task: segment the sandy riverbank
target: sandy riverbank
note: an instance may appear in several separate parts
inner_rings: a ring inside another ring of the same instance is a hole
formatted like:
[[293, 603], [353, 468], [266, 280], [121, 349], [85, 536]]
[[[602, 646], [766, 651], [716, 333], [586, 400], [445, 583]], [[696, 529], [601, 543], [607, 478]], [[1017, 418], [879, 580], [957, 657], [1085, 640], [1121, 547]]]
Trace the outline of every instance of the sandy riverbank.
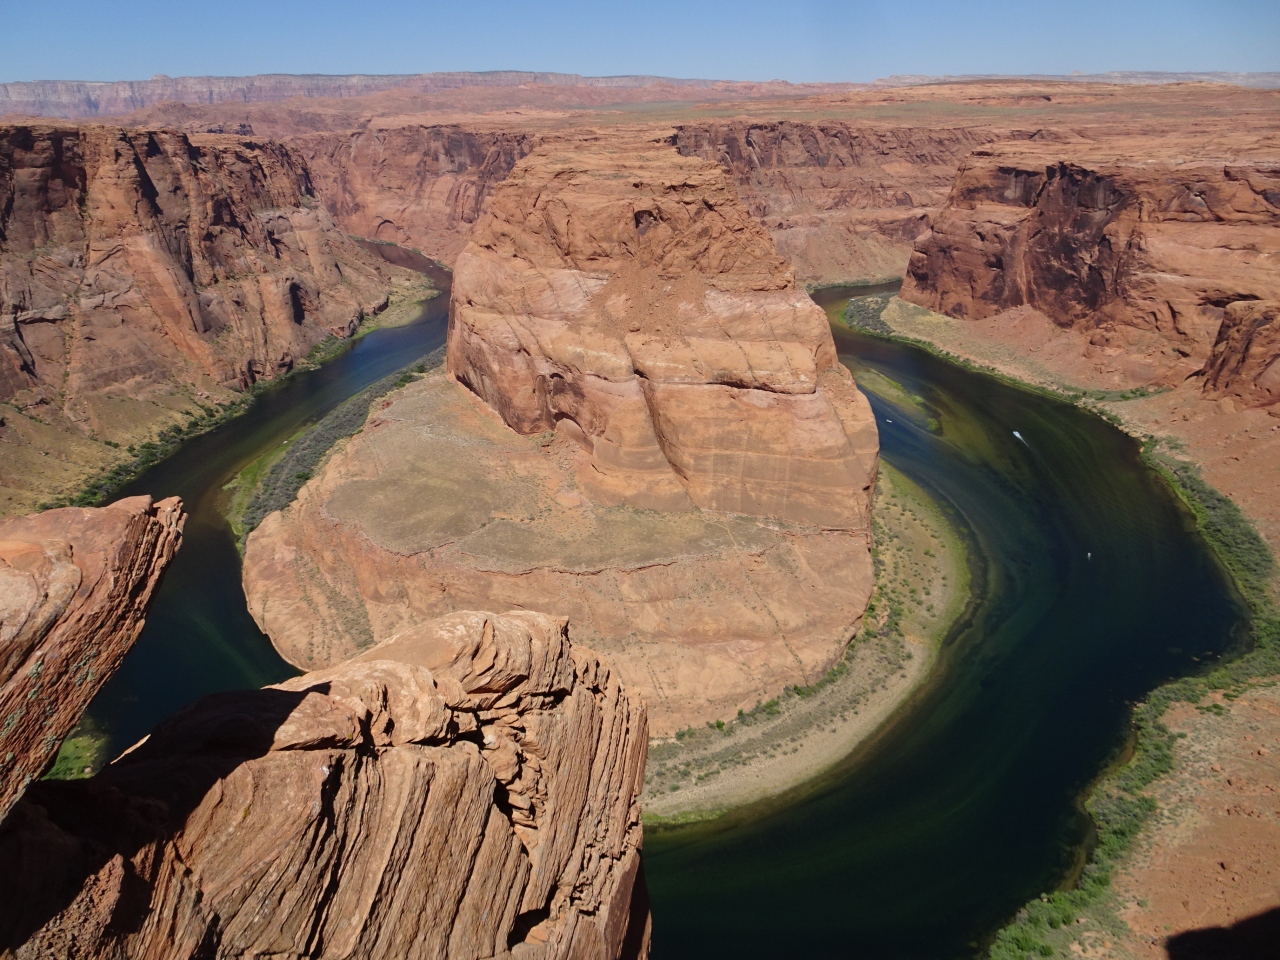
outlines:
[[[1270, 957], [1280, 916], [1276, 863], [1280, 842], [1280, 805], [1276, 801], [1280, 772], [1280, 697], [1275, 676], [1232, 682], [1225, 677], [1185, 689], [1158, 715], [1160, 727], [1147, 734], [1148, 754], [1169, 735], [1169, 769], [1135, 794], [1154, 804], [1136, 836], [1122, 843], [1100, 869], [1115, 870], [1109, 889], [1098, 898], [1072, 892], [1044, 900], [1046, 912], [1063, 909], [1061, 926], [1038, 927], [1026, 908], [1008, 930], [1042, 941], [1057, 956], [1121, 960], [1190, 956]], [[1123, 390], [1084, 356], [1080, 334], [1058, 328], [1036, 312], [1021, 308], [984, 321], [955, 320], [894, 298], [870, 323], [877, 330], [916, 341], [1009, 378], [1058, 392], [1106, 417], [1145, 442], [1163, 464], [1191, 464], [1209, 486], [1227, 495], [1254, 525], [1273, 550], [1280, 541], [1280, 493], [1263, 479], [1280, 470], [1280, 423], [1265, 410], [1242, 410], [1232, 401], [1205, 400], [1197, 378], [1163, 391]], [[1119, 782], [1143, 776], [1132, 761], [1105, 777], [1088, 800], [1115, 818]], [[1254, 588], [1241, 584], [1260, 618], [1267, 619], [1266, 577], [1258, 576]], [[1248, 558], [1235, 555], [1227, 564], [1238, 578]], [[1270, 566], [1270, 593], [1278, 594], [1275, 565]], [[1238, 555], [1247, 538], [1237, 535], [1232, 542]], [[1156, 762], [1147, 754], [1137, 764], [1145, 769]]]
[[646, 820], [698, 819], [779, 793], [810, 780], [844, 758], [881, 726], [932, 670], [939, 641], [969, 599], [969, 579], [965, 547], [932, 498], [891, 467], [883, 464], [874, 511], [878, 585], [862, 630], [839, 665], [811, 688], [788, 691], [720, 727], [684, 731], [680, 738], [651, 743], [643, 801]]
[[[957, 320], [893, 297], [878, 316], [885, 330], [897, 336], [924, 342], [938, 350], [1010, 378], [1079, 399], [1082, 404], [1113, 420], [1134, 436], [1154, 439], [1159, 456], [1194, 464], [1209, 485], [1232, 499], [1253, 523], [1274, 554], [1280, 551], [1280, 486], [1266, 479], [1280, 474], [1280, 408], [1244, 409], [1231, 399], [1212, 400], [1202, 397], [1200, 378], [1191, 378], [1174, 388], [1151, 393], [1124, 389], [1086, 357], [1087, 335], [1055, 326], [1048, 318], [1028, 308], [1018, 308], [985, 320]], [[1280, 583], [1273, 583], [1273, 594], [1280, 597]]]

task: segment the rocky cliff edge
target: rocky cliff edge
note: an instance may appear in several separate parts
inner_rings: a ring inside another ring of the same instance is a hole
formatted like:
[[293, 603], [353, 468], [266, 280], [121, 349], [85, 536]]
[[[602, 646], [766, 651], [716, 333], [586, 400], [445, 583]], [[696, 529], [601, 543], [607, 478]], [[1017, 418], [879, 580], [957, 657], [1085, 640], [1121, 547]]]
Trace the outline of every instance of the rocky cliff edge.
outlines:
[[484, 958], [633, 958], [647, 955], [648, 911], [640, 868], [641, 827], [638, 800], [647, 741], [644, 709], [594, 653], [569, 643], [565, 621], [538, 614], [494, 615], [466, 612], [416, 626], [345, 664], [260, 690], [210, 696], [162, 724], [151, 736], [91, 780], [37, 783], [0, 828], [0, 944], [17, 957], [185, 958], [231, 956], [480, 960]]
[[0, 820], [32, 781], [41, 774], [96, 693], [117, 668], [142, 630], [145, 611], [164, 571], [179, 545], [185, 516], [176, 497], [154, 504], [149, 497], [134, 497], [103, 508], [69, 508], [0, 521], [0, 719]]

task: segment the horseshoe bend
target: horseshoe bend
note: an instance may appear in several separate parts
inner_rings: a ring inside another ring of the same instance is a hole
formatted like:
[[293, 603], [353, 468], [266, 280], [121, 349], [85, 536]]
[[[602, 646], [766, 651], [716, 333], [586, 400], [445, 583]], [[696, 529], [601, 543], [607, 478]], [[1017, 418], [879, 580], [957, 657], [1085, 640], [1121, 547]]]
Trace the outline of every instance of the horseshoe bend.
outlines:
[[[1126, 74], [1062, 77], [898, 77], [867, 84], [703, 81], [501, 71], [383, 76], [156, 77], [147, 82], [1, 82], [0, 219], [0, 958], [436, 957], [463, 960], [816, 956], [1150, 960], [1271, 956], [1280, 857], [1277, 566], [1280, 448], [1280, 81], [1275, 74]], [[1235, 14], [1216, 10], [1196, 27], [1206, 37]]]
[[797, 285], [766, 232], [745, 213], [718, 166], [644, 143], [599, 149], [573, 144], [534, 150], [496, 190], [455, 267], [447, 370], [397, 392], [301, 491], [297, 503], [265, 521], [247, 540], [244, 579], [251, 612], [289, 661], [308, 668], [332, 663], [394, 635], [417, 618], [469, 607], [531, 609], [554, 602], [580, 638], [602, 652], [649, 705], [651, 726], [659, 735], [733, 716], [789, 684], [806, 684], [837, 662], [856, 629], [872, 587], [869, 517], [878, 446], [871, 408], [837, 358], [824, 313]]

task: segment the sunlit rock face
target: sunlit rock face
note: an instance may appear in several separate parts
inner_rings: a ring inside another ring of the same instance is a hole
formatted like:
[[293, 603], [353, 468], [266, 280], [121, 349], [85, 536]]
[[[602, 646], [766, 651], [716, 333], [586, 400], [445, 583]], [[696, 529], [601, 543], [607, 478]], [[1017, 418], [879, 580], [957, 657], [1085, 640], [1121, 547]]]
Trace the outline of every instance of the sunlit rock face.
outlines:
[[455, 271], [446, 376], [435, 374], [385, 397], [363, 431], [337, 450], [290, 508], [267, 518], [248, 540], [243, 575], [251, 612], [286, 658], [306, 669], [338, 662], [424, 618], [462, 609], [547, 610], [569, 616], [576, 637], [601, 652], [649, 708], [651, 727], [660, 735], [734, 714], [790, 684], [811, 682], [841, 656], [861, 617], [872, 586], [868, 517], [879, 443], [870, 407], [837, 359], [824, 314], [797, 286], [768, 235], [744, 210], [720, 166], [681, 156], [665, 142], [605, 146], [589, 141], [536, 149], [496, 188]]
[[283, 956], [303, 958], [538, 958], [639, 958], [648, 954], [648, 907], [639, 873], [641, 830], [638, 800], [647, 741], [644, 709], [596, 654], [569, 643], [565, 621], [539, 614], [494, 615], [468, 611], [415, 626], [352, 661], [266, 689], [209, 696], [160, 725], [147, 740], [89, 781], [41, 782], [14, 809], [0, 831], [0, 942], [15, 957], [190, 958], [217, 956]]

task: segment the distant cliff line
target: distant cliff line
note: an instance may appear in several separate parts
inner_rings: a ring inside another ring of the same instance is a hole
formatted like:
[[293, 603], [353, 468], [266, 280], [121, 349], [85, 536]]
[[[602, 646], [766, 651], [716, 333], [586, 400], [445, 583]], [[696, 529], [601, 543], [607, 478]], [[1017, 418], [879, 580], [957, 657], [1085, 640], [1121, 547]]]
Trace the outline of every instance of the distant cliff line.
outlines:
[[594, 77], [563, 73], [523, 71], [486, 71], [388, 75], [265, 74], [243, 77], [196, 76], [175, 78], [160, 74], [146, 80], [96, 81], [48, 80], [0, 83], [0, 114], [78, 119], [119, 116], [166, 102], [212, 105], [226, 102], [257, 103], [297, 98], [353, 98], [397, 88], [425, 94], [479, 87], [558, 86], [627, 90], [660, 87], [702, 91], [716, 99], [798, 96], [862, 89], [998, 80], [1095, 82], [1143, 84], [1187, 83], [1221, 83], [1260, 88], [1280, 88], [1280, 73], [1208, 72], [1150, 72], [1116, 71], [1098, 74], [1045, 75], [973, 75], [953, 76], [897, 75], [867, 83], [793, 83], [781, 80], [757, 82], [636, 75]]
[[118, 116], [168, 101], [209, 105], [227, 102], [258, 103], [299, 97], [320, 98], [351, 98], [398, 88], [425, 94], [474, 87], [512, 87], [534, 85], [629, 89], [657, 86], [717, 90], [748, 97], [762, 93], [775, 96], [783, 90], [798, 94], [854, 89], [865, 84], [792, 84], [781, 80], [763, 83], [641, 76], [587, 77], [575, 74], [521, 71], [492, 71], [484, 72], [445, 72], [403, 75], [316, 75], [268, 74], [245, 77], [170, 77], [159, 74], [147, 80], [97, 81], [25, 81], [0, 84], [0, 114], [77, 118]]

